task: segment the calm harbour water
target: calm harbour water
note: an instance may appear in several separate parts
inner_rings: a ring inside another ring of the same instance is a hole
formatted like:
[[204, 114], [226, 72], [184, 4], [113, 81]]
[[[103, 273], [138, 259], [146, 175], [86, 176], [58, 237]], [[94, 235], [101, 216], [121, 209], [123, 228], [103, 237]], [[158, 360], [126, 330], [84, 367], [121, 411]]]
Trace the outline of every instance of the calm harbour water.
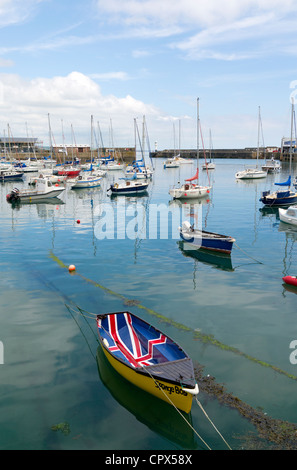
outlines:
[[[290, 342], [297, 339], [296, 306], [297, 290], [292, 292], [283, 286], [282, 275], [296, 275], [296, 252], [297, 230], [279, 221], [277, 210], [264, 209], [259, 199], [262, 190], [273, 188], [274, 182], [287, 180], [289, 165], [284, 163], [281, 173], [256, 181], [236, 181], [234, 172], [256, 162], [236, 160], [218, 160], [214, 171], [210, 172], [212, 189], [208, 197], [193, 207], [172, 202], [168, 192], [170, 186], [194, 175], [196, 164], [165, 170], [161, 160], [155, 162], [156, 171], [147, 195], [136, 198], [111, 198], [107, 190], [112, 180], [123, 175], [111, 172], [102, 182], [101, 188], [65, 191], [58, 202], [26, 204], [14, 208], [6, 202], [6, 195], [13, 186], [22, 187], [27, 183], [5, 183], [0, 186], [1, 229], [0, 340], [3, 344], [4, 356], [0, 369], [1, 392], [0, 409], [0, 449], [170, 450], [206, 448], [199, 438], [174, 410], [130, 386], [113, 372], [100, 355], [94, 313], [129, 310], [157, 326], [178, 342], [193, 359], [204, 366], [204, 373], [211, 375], [232, 394], [253, 407], [263, 409], [270, 417], [297, 423], [296, 380], [261, 364], [267, 363], [289, 374], [297, 376], [297, 365], [290, 364]], [[236, 240], [229, 265], [220, 260], [198, 259], [183, 253], [176, 233], [175, 216], [190, 217], [208, 230], [234, 236]], [[201, 394], [199, 398], [208, 415], [233, 449], [249, 449], [249, 433], [257, 434], [254, 426], [238, 413]], [[227, 448], [194, 401], [189, 422], [213, 450]], [[212, 336], [223, 344], [241, 351], [245, 356], [192, 339], [194, 329]], [[170, 209], [174, 221], [167, 237], [151, 214], [157, 206], [163, 215]], [[105, 239], [98, 222], [103, 207], [110, 209]], [[193, 332], [185, 332], [169, 323], [174, 321], [187, 325]], [[169, 321], [161, 324], [153, 312], [157, 312]], [[70, 274], [65, 266], [76, 265], [76, 274]], [[136, 234], [134, 212], [137, 208], [139, 214]], [[206, 179], [206, 172], [201, 172], [200, 184]], [[247, 355], [260, 361], [249, 360]]]

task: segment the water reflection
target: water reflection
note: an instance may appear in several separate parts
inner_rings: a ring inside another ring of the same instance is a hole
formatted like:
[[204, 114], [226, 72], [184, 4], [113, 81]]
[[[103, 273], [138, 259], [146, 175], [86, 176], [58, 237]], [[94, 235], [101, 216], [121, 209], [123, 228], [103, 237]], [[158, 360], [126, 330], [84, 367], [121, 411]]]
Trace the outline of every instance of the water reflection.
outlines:
[[99, 375], [103, 383], [117, 401], [121, 405], [136, 417], [136, 419], [146, 425], [153, 431], [186, 449], [193, 449], [197, 448], [194, 438], [191, 415], [184, 414], [180, 415], [178, 411], [172, 406], [141, 390], [120, 376], [111, 366], [107, 360], [100, 345], [97, 350], [97, 362]]
[[234, 271], [232, 264], [232, 260], [230, 255], [221, 253], [211, 253], [203, 248], [197, 249], [193, 249], [193, 247], [185, 242], [181, 241], [177, 243], [180, 250], [185, 257], [189, 257], [205, 264], [211, 265], [215, 268], [227, 271]]

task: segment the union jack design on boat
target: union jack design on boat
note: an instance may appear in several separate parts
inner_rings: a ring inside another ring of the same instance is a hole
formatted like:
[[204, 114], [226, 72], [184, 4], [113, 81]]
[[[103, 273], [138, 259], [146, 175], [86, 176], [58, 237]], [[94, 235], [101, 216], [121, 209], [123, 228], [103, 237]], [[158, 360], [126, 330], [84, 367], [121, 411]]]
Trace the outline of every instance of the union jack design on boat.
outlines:
[[123, 376], [135, 385], [165, 401], [188, 413], [191, 409], [193, 396], [198, 393], [198, 387], [195, 381], [192, 361], [179, 345], [166, 335], [145, 321], [129, 312], [120, 312], [97, 315], [97, 321], [100, 343], [107, 358], [113, 367]]

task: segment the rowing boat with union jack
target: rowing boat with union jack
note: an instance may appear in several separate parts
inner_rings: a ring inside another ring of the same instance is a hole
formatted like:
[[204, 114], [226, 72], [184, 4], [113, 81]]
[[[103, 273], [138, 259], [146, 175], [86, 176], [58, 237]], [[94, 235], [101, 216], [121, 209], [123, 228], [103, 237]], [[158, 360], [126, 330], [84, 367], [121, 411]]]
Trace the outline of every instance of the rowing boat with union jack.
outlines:
[[97, 315], [97, 323], [100, 343], [104, 353], [111, 364], [121, 375], [133, 384], [185, 412], [190, 413], [193, 397], [198, 394], [198, 387], [195, 379], [192, 361], [183, 349], [173, 340], [152, 325], [146, 322], [139, 317], [129, 312], [117, 312]]

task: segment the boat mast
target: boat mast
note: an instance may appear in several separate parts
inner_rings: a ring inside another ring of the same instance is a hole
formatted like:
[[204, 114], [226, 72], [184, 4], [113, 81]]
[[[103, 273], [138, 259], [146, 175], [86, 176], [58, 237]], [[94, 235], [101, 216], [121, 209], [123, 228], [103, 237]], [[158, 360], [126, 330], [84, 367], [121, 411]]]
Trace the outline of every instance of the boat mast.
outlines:
[[197, 171], [199, 168], [199, 133], [200, 125], [199, 108], [199, 98], [197, 98]]
[[294, 102], [292, 97], [291, 117], [291, 129], [290, 146], [290, 174], [291, 176], [291, 172], [292, 156], [292, 148], [293, 130], [293, 125], [294, 107]]
[[260, 105], [258, 108], [258, 133], [257, 150], [257, 166], [256, 166], [258, 169], [259, 150], [260, 140], [260, 119], [261, 121], [260, 112]]
[[53, 169], [53, 163], [52, 146], [52, 135], [50, 121], [50, 116], [48, 112], [48, 117], [49, 133], [49, 137], [50, 149], [51, 165], [51, 169]]

